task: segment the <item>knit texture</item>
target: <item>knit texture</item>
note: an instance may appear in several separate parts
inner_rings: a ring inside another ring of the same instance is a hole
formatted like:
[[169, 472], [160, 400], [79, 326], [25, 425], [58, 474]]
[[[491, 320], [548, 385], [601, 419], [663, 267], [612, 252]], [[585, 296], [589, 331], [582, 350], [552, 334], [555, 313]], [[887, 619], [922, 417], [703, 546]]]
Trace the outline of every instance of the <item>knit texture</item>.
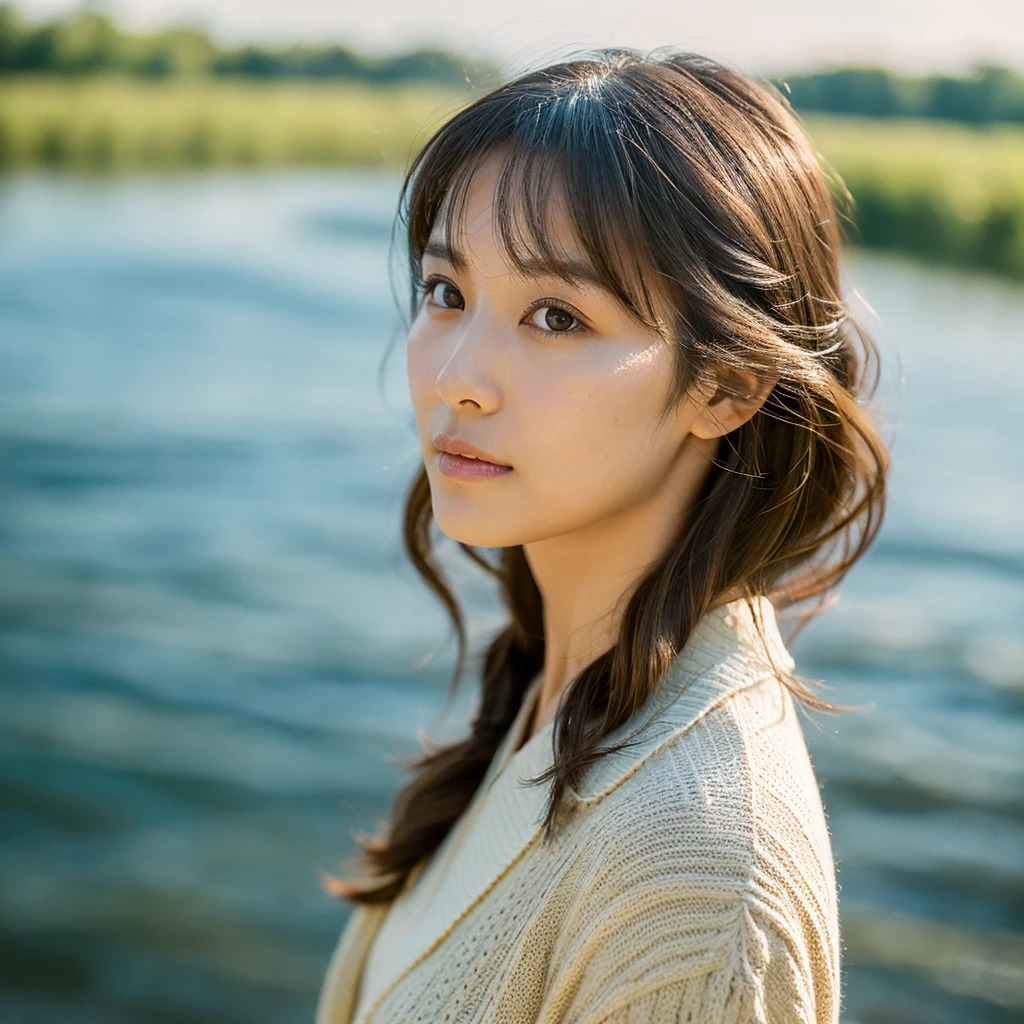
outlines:
[[[414, 1022], [549, 1024], [837, 1024], [840, 1008], [840, 950], [834, 865], [820, 793], [792, 697], [771, 670], [768, 654], [783, 668], [795, 667], [778, 632], [772, 603], [762, 597], [757, 604], [768, 647], [758, 637], [745, 601], [731, 602], [707, 613], [657, 691], [639, 713], [603, 741], [602, 746], [632, 737], [634, 744], [592, 765], [575, 797], [571, 820], [550, 849], [543, 844], [540, 826], [549, 786], [522, 785], [553, 761], [553, 728], [550, 724], [519, 749], [539, 690], [536, 678], [473, 799], [434, 857], [418, 866], [391, 906], [355, 907], [338, 943], [320, 993], [316, 1024], [402, 1024]], [[355, 1015], [361, 977], [368, 961], [379, 968]]]

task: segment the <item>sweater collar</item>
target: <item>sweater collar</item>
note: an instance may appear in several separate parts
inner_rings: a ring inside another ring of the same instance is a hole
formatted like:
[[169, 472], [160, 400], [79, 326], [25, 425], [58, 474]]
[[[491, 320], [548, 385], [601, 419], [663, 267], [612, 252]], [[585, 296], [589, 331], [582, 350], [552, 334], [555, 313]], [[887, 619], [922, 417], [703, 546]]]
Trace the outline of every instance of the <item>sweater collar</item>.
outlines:
[[[523, 784], [552, 764], [553, 722], [521, 746], [543, 680], [538, 675], [527, 689], [521, 707], [498, 749], [472, 801], [445, 841], [451, 843], [460, 824], [472, 819], [472, 827], [465, 831], [443, 884], [420, 920], [411, 923], [413, 934], [401, 964], [369, 1008], [361, 1024], [376, 1024], [373, 1017], [385, 998], [403, 978], [436, 949], [452, 931], [501, 880], [541, 833], [551, 782], [532, 786]], [[794, 663], [779, 634], [774, 609], [768, 597], [758, 597], [751, 602], [763, 628], [763, 642], [750, 608], [742, 598], [711, 609], [700, 621], [668, 672], [641, 710], [600, 742], [607, 747], [629, 739], [630, 744], [592, 764], [574, 798], [584, 805], [595, 805], [637, 771], [644, 762], [677, 739], [732, 694], [758, 684], [772, 674], [771, 658], [780, 669], [792, 670]], [[344, 940], [347, 951], [359, 949], [359, 964], [348, 962], [346, 978], [358, 978], [363, 956], [384, 916], [380, 909], [357, 911]], [[332, 995], [324, 991], [317, 1024], [350, 1024], [348, 1012], [331, 1012]], [[396, 904], [409, 892], [430, 862], [416, 866]], [[353, 1002], [353, 993], [340, 992], [334, 1011]]]
[[606, 755], [590, 767], [576, 796], [584, 804], [598, 801], [621, 784], [655, 753], [667, 746], [734, 693], [758, 683], [774, 674], [772, 665], [789, 672], [796, 666], [782, 639], [772, 602], [762, 595], [753, 600], [753, 613], [744, 598], [710, 609], [698, 623], [684, 647], [652, 695], [639, 712], [601, 740], [601, 746], [612, 746], [628, 740], [631, 745]]
[[[668, 672], [639, 712], [601, 740], [601, 746], [614, 746], [626, 741], [631, 745], [604, 756], [590, 768], [574, 797], [584, 803], [594, 802], [617, 787], [648, 758], [669, 743], [733, 693], [772, 675], [772, 663], [786, 671], [796, 666], [779, 633], [774, 607], [767, 597], [753, 599], [754, 614], [742, 598], [710, 610], [700, 621]], [[554, 722], [550, 722], [522, 745], [526, 729], [540, 695], [543, 678], [539, 673], [526, 690], [520, 709], [483, 780], [483, 789], [489, 788], [510, 763], [515, 763], [519, 776], [528, 777], [541, 773], [554, 762], [553, 740]], [[763, 636], [758, 634], [756, 614], [761, 623]]]

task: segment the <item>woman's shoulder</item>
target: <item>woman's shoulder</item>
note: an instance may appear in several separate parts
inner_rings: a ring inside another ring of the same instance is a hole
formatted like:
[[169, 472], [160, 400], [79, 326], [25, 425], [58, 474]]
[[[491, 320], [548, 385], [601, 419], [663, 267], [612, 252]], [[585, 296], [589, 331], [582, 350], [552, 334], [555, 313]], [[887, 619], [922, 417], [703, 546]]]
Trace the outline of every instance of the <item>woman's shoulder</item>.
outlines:
[[[840, 956], [835, 877], [824, 811], [791, 694], [776, 678], [765, 678], [730, 695], [643, 760], [632, 774], [592, 806], [577, 835], [582, 841], [576, 852], [584, 864], [565, 929], [564, 964], [582, 957], [596, 990], [618, 992], [617, 999], [635, 1008], [654, 998], [669, 1008], [707, 999], [710, 1010], [694, 1019], [722, 1019], [719, 999], [735, 1000], [736, 1020], [834, 1022], [839, 1008]], [[592, 934], [595, 922], [607, 937], [585, 950], [570, 938], [578, 931]], [[634, 983], [640, 959], [644, 964], [644, 984]]]
[[796, 666], [780, 635], [771, 603], [763, 598], [758, 603], [763, 628], [759, 634], [746, 604], [738, 600], [713, 610], [702, 619], [691, 640], [642, 712], [604, 739], [601, 746], [614, 748], [591, 767], [579, 794], [582, 803], [596, 810], [608, 798], [607, 806], [598, 815], [625, 816], [625, 834], [642, 837], [653, 818], [660, 815], [679, 826], [679, 842], [703, 831], [725, 843], [745, 849], [751, 859], [760, 853], [766, 837], [792, 833], [794, 847], [802, 841], [820, 858], [831, 858], [826, 821], [817, 778], [798, 715], [798, 702], [782, 679]]
[[582, 802], [592, 805], [594, 828], [603, 828], [601, 817], [615, 818], [620, 846], [649, 841], [654, 824], [661, 822], [675, 840], [659, 847], [668, 858], [675, 855], [673, 848], [699, 841], [703, 849], [719, 844], [752, 862], [780, 837], [791, 836], [790, 852], [831, 858], [827, 824], [818, 781], [791, 693], [775, 676], [767, 676], [736, 690], [688, 724], [675, 730], [661, 726], [666, 735], [613, 787], [608, 787], [596, 801], [591, 791]]

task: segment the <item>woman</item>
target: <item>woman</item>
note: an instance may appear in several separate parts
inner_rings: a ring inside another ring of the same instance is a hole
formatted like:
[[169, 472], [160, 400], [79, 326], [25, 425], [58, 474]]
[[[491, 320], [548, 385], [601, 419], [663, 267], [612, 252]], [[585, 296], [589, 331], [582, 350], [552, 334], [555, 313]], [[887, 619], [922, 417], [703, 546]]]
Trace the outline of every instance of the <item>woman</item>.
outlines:
[[363, 841], [361, 879], [324, 883], [354, 905], [320, 993], [317, 1024], [475, 1021], [569, 1024], [681, 1021], [703, 1024], [836, 1022], [840, 1011], [840, 956], [834, 868], [823, 806], [793, 701], [836, 712], [797, 677], [775, 620], [775, 606], [816, 610], [874, 538], [883, 515], [888, 453], [860, 403], [875, 387], [873, 342], [855, 327], [840, 294], [840, 230], [826, 178], [795, 116], [778, 92], [700, 55], [606, 50], [522, 76], [470, 104], [436, 133], [409, 170], [401, 205], [414, 284], [407, 367], [424, 464], [408, 495], [404, 539], [417, 570], [447, 606], [459, 636], [458, 680], [466, 646], [461, 612], [431, 553], [431, 522], [498, 579], [511, 619], [484, 654], [480, 706], [467, 739], [427, 752], [395, 802], [385, 835]]

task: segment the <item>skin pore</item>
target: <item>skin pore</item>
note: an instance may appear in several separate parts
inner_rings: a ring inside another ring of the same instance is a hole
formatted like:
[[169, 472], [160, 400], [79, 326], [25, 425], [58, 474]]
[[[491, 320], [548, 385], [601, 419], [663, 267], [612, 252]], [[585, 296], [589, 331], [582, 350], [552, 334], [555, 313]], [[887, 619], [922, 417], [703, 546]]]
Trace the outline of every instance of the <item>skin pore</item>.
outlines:
[[[718, 396], [715, 386], [691, 390], [666, 418], [661, 415], [674, 380], [674, 353], [665, 337], [640, 325], [610, 292], [587, 280], [573, 285], [558, 277], [524, 276], [512, 270], [495, 236], [491, 205], [502, 157], [494, 153], [477, 171], [469, 188], [458, 254], [445, 254], [443, 223], [435, 223], [422, 264], [424, 294], [408, 335], [407, 362], [411, 399], [430, 487], [434, 516], [441, 531], [456, 541], [489, 548], [521, 545], [543, 599], [545, 654], [541, 691], [525, 740], [555, 719], [561, 697], [573, 677], [615, 643], [620, 611], [635, 584], [684, 529], [722, 437], [753, 416], [771, 389], [750, 376], [748, 401]], [[513, 471], [484, 480], [457, 480], [441, 473], [433, 437], [440, 432], [476, 445]], [[564, 251], [579, 254], [559, 197], [553, 197], [553, 233]]]

